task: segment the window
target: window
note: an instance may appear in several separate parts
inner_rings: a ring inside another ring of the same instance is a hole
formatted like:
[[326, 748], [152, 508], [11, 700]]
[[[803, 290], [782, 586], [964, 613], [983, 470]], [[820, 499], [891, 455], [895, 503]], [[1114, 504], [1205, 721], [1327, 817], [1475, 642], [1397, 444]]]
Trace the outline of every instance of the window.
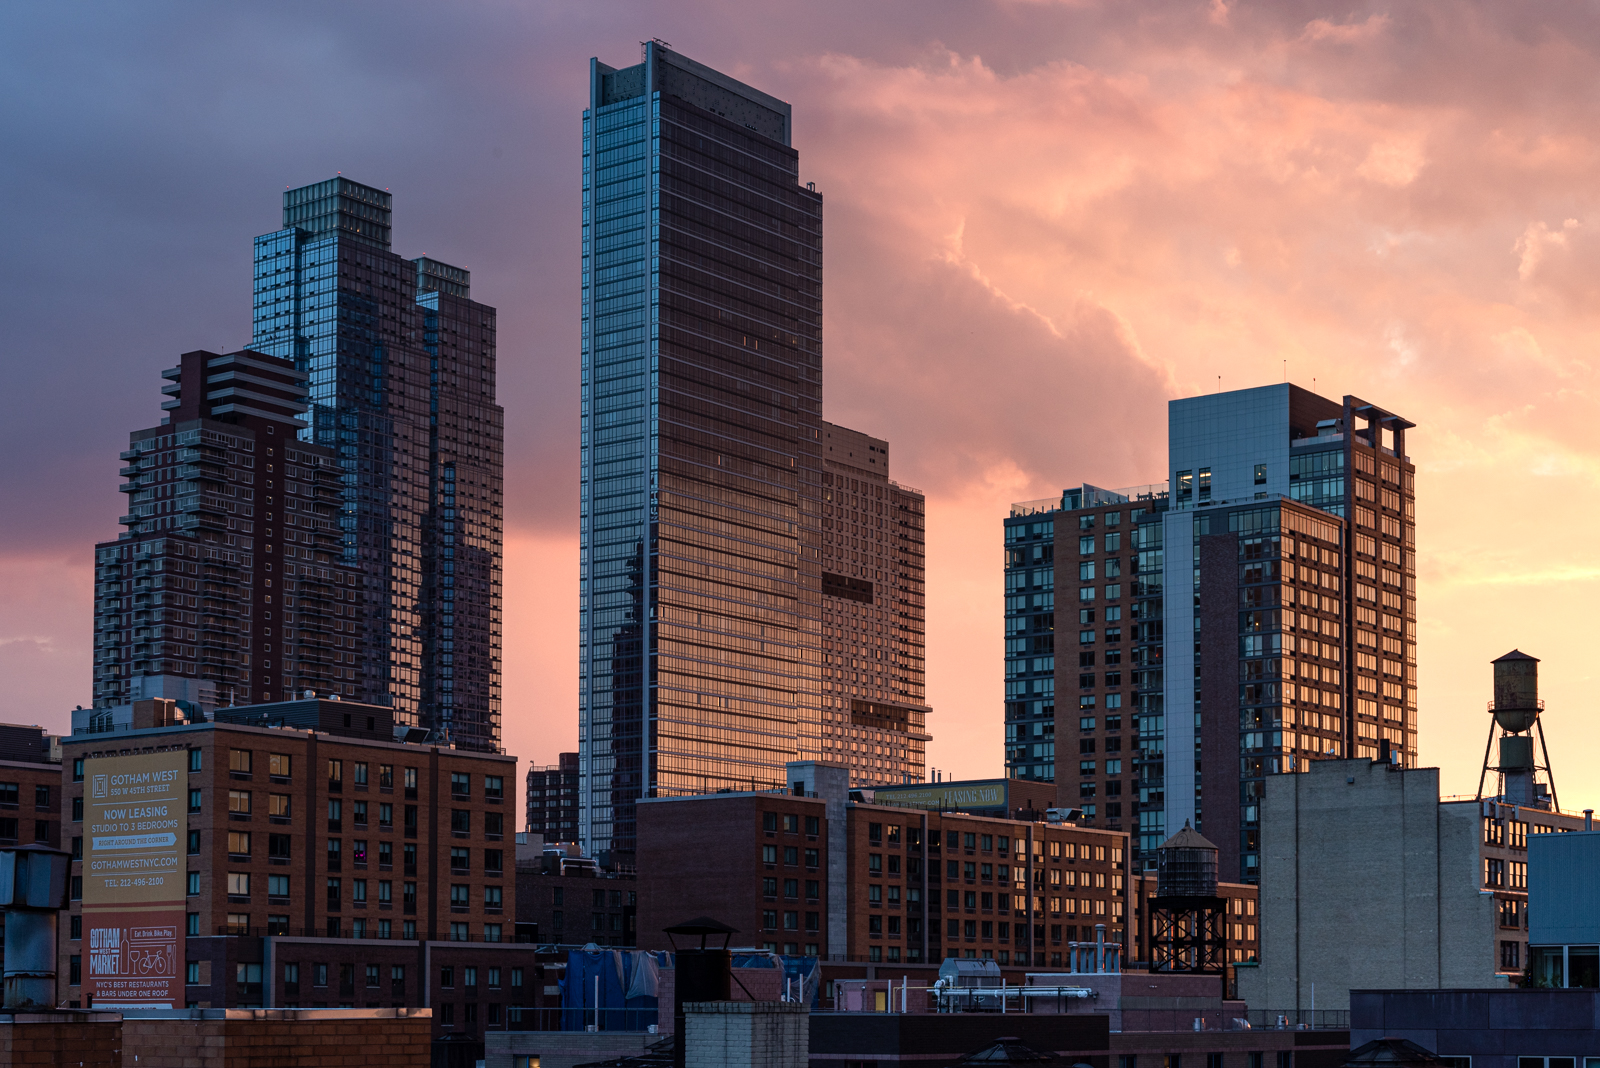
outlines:
[[291, 755], [285, 754], [271, 753], [269, 757], [269, 775], [274, 777], [287, 778], [291, 776]]
[[268, 838], [268, 853], [269, 859], [282, 860], [288, 860], [291, 855], [291, 836], [286, 834], [271, 834]]
[[464, 799], [470, 797], [470, 774], [462, 772], [451, 772], [451, 792], [454, 797]]
[[405, 767], [403, 774], [403, 782], [407, 797], [415, 797], [417, 788], [418, 770], [414, 767]]
[[378, 815], [380, 828], [392, 828], [393, 822], [393, 808], [392, 803], [380, 803]]
[[465, 884], [452, 884], [450, 891], [450, 901], [452, 908], [458, 907], [465, 908], [470, 907], [470, 886]]
[[291, 814], [291, 794], [269, 794], [269, 817], [276, 819], [288, 819]]
[[503, 814], [498, 812], [487, 812], [483, 814], [484, 830], [485, 835], [492, 838], [497, 838], [503, 835]]
[[249, 816], [252, 810], [252, 793], [249, 791], [229, 790], [229, 808], [230, 816], [235, 815]]
[[[188, 754], [188, 771], [193, 772], [198, 772], [202, 770], [202, 751], [198, 749], [189, 749]], [[75, 782], [82, 781], [83, 765], [83, 758], [76, 758], [73, 765]]]
[[484, 795], [486, 799], [499, 799], [503, 797], [504, 789], [502, 776], [485, 776], [484, 783]]
[[820, 834], [820, 818], [816, 816], [807, 816], [805, 819], [805, 834], [813, 836]]
[[187, 890], [186, 892], [188, 896], [197, 896], [200, 892], [200, 872], [187, 872]]
[[368, 764], [364, 762], [358, 762], [353, 765], [353, 777], [354, 785], [360, 787], [364, 787], [368, 785]]
[[269, 897], [288, 897], [290, 892], [290, 876], [278, 874], [279, 875], [268, 875], [267, 879], [268, 893]]
[[451, 829], [453, 834], [469, 834], [471, 827], [471, 810], [453, 809], [451, 813]]
[[[188, 809], [190, 813], [200, 812], [202, 805], [202, 790], [197, 788], [189, 790], [188, 799]], [[82, 819], [82, 798], [73, 798], [73, 819], [77, 821]]]
[[1484, 861], [1484, 885], [1488, 887], [1503, 887], [1505, 883], [1504, 861], [1499, 859], [1487, 858]]
[[229, 768], [231, 773], [238, 773], [249, 775], [252, 769], [252, 752], [248, 750], [230, 749], [230, 757]]
[[251, 853], [251, 836], [249, 832], [230, 832], [228, 834], [228, 852], [230, 856], [248, 858]]
[[381, 789], [393, 789], [393, 765], [381, 764], [379, 766], [378, 784]]
[[239, 896], [248, 897], [250, 893], [250, 873], [229, 872], [227, 878], [228, 893], [230, 897]]
[[[201, 832], [197, 830], [187, 831], [187, 855], [198, 855], [201, 851]], [[82, 860], [82, 837], [74, 837], [72, 841], [72, 859]]]
[[328, 775], [329, 790], [342, 790], [343, 768], [342, 760], [330, 759], [327, 761]]

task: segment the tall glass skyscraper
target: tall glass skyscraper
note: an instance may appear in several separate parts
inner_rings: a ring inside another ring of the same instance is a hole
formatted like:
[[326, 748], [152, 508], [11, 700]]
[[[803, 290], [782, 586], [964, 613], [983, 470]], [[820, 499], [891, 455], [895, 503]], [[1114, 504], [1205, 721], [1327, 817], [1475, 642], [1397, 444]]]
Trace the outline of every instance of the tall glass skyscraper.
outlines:
[[343, 557], [364, 573], [361, 646], [344, 667], [362, 700], [394, 706], [397, 722], [436, 730], [469, 748], [499, 747], [500, 699], [503, 413], [495, 401], [495, 309], [470, 300], [468, 271], [426, 258], [407, 260], [390, 251], [391, 194], [338, 177], [284, 193], [283, 229], [255, 239], [253, 350], [291, 360], [310, 380], [311, 412], [305, 439], [334, 450], [341, 470]]
[[799, 183], [789, 105], [651, 41], [640, 64], [619, 70], [591, 60], [590, 105], [583, 118], [580, 706], [581, 838], [590, 850], [633, 853], [638, 797], [783, 786], [787, 761], [820, 753], [821, 561], [821, 195]]

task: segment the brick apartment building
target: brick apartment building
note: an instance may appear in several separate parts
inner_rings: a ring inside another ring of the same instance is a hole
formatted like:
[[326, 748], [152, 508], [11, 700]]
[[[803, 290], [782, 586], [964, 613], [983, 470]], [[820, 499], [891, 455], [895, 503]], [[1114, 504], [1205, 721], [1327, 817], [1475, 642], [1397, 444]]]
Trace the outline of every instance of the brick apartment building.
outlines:
[[525, 829], [528, 833], [541, 835], [545, 843], [579, 842], [578, 828], [580, 767], [578, 753], [560, 753], [556, 765], [530, 767], [526, 774], [525, 792], [526, 820]]
[[80, 1005], [83, 774], [85, 758], [182, 749], [188, 770], [186, 1000], [189, 1007], [433, 1007], [436, 1033], [474, 1034], [503, 1023], [507, 1006], [537, 1004], [538, 969], [531, 946], [514, 943], [515, 902], [511, 828], [516, 759], [500, 754], [397, 741], [389, 708], [318, 699], [219, 710], [219, 721], [75, 736], [62, 739], [63, 763], [57, 775], [73, 864], [73, 892], [60, 943], [61, 1001]]
[[632, 947], [637, 944], [637, 881], [632, 869], [603, 869], [594, 859], [573, 854], [557, 848], [547, 848], [542, 854], [528, 857], [519, 856], [516, 863], [516, 909], [520, 937], [545, 945]]
[[60, 752], [53, 744], [55, 740], [38, 727], [0, 723], [0, 847], [36, 843], [60, 849], [61, 781]]
[[[1072, 941], [1093, 941], [1103, 924], [1107, 941], [1127, 943], [1129, 907], [1147, 896], [1130, 882], [1127, 833], [1074, 825], [849, 800], [845, 768], [829, 764], [794, 763], [789, 792], [744, 792], [640, 802], [639, 939], [641, 949], [667, 948], [662, 928], [692, 915], [710, 915], [740, 930], [738, 941], [786, 954], [819, 956], [830, 962], [929, 965], [950, 957], [987, 957], [1006, 967], [1066, 967]], [[1242, 919], [1230, 944], [1230, 958], [1247, 960], [1255, 954], [1254, 889], [1230, 884], [1221, 891], [1252, 914], [1248, 929]]]

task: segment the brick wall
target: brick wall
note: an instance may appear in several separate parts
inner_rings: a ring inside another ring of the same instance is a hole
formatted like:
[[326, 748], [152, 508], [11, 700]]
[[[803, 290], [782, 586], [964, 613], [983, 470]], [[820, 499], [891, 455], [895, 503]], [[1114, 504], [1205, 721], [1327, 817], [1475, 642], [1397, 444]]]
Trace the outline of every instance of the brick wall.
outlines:
[[136, 1055], [138, 1068], [256, 1068], [291, 1063], [300, 1068], [339, 1068], [380, 1064], [388, 1068], [428, 1068], [432, 1034], [430, 1010], [422, 1009], [353, 1011], [235, 1010], [206, 1010], [200, 1018], [181, 1018], [181, 1013], [125, 1019], [122, 1025], [123, 1055], [131, 1065]]
[[121, 1068], [122, 1058], [119, 1017], [113, 1013], [41, 1013], [0, 1016], [0, 1064], [21, 1066], [31, 1065], [50, 1066], [76, 1064], [86, 1068]]

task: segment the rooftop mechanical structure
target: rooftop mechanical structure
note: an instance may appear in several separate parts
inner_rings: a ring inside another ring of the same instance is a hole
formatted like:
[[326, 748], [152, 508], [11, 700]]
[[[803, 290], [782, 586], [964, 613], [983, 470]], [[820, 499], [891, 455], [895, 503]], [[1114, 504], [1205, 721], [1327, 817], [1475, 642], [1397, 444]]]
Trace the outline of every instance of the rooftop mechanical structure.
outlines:
[[[1491, 799], [1523, 807], [1559, 810], [1541, 718], [1545, 703], [1538, 696], [1538, 659], [1515, 649], [1493, 661], [1494, 699], [1487, 705], [1492, 717], [1478, 792], [1478, 800]], [[1485, 795], [1484, 786], [1491, 772], [1497, 776], [1497, 793]], [[1498, 735], [1498, 762], [1490, 761]]]

